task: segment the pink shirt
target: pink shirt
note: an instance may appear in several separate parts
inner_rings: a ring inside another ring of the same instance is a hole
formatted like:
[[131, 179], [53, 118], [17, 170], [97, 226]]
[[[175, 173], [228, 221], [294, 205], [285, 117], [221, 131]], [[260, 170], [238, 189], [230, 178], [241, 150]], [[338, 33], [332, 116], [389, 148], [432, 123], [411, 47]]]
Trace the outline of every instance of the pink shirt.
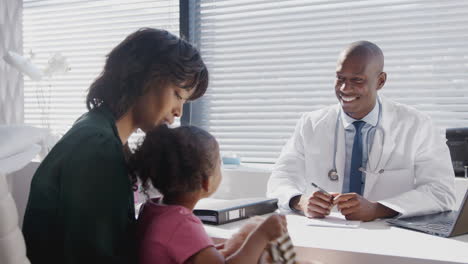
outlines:
[[152, 201], [148, 201], [141, 207], [137, 225], [137, 240], [139, 243], [138, 255], [140, 264], [147, 264], [162, 263], [160, 264], [185, 263], [192, 256], [201, 250], [210, 246], [214, 246], [214, 243], [205, 231], [201, 221], [186, 207], [175, 205], [166, 205], [158, 204], [158, 199], [152, 199]]

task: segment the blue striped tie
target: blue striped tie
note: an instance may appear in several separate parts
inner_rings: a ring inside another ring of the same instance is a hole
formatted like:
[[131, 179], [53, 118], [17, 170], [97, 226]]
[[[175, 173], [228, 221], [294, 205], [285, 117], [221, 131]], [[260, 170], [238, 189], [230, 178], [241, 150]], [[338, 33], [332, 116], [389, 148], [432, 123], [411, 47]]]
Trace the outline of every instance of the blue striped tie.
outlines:
[[352, 123], [355, 127], [356, 131], [353, 144], [351, 161], [350, 178], [350, 192], [354, 192], [362, 195], [362, 172], [358, 170], [362, 166], [363, 152], [363, 146], [361, 130], [365, 123], [364, 121], [356, 121]]

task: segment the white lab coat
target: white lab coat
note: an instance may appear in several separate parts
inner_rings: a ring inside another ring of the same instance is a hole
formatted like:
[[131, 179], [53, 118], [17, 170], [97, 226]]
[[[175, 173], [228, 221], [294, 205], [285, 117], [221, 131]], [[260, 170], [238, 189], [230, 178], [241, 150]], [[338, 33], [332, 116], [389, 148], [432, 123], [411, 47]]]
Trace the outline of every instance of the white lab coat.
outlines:
[[[368, 200], [378, 202], [400, 213], [400, 216], [409, 216], [451, 210], [455, 203], [454, 173], [448, 148], [444, 137], [435, 128], [430, 117], [408, 106], [394, 102], [388, 99], [382, 98], [382, 115], [379, 127], [376, 131], [366, 170], [374, 172], [365, 174], [365, 184], [363, 196]], [[310, 183], [312, 182], [330, 192], [342, 192], [345, 161], [345, 146], [343, 125], [339, 121], [336, 160], [336, 167], [339, 177], [339, 181], [332, 181], [327, 177], [333, 163], [334, 137], [337, 118], [341, 106], [337, 104], [320, 110], [304, 114], [297, 123], [294, 133], [283, 149], [281, 154], [274, 167], [268, 183], [267, 196], [280, 199], [278, 204], [282, 212], [290, 212], [289, 201], [292, 197], [301, 194], [309, 195], [317, 190]], [[383, 173], [378, 173], [381, 169], [385, 169]]]

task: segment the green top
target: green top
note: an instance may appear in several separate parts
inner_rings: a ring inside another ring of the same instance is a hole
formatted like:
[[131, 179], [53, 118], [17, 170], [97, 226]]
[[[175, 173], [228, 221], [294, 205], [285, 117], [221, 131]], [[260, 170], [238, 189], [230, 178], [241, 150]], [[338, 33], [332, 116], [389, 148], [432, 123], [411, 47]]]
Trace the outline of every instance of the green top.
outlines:
[[32, 179], [30, 195], [24, 218], [23, 231], [27, 247], [27, 254], [32, 264], [53, 263], [69, 264], [74, 263], [134, 263], [135, 257], [134, 232], [135, 224], [134, 201], [123, 149], [112, 113], [104, 107], [99, 107], [83, 115], [53, 148], [41, 164]]

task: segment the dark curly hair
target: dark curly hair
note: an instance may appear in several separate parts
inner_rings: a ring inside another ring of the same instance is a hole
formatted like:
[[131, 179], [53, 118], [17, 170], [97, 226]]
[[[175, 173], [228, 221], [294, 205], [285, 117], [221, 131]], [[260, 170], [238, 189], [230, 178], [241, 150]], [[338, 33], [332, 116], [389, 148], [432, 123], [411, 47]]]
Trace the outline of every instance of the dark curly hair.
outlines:
[[200, 128], [193, 126], [183, 126], [172, 129], [168, 128], [167, 125], [160, 125], [147, 132], [143, 141], [129, 158], [129, 170], [132, 175], [140, 179], [144, 192], [149, 188], [149, 183], [168, 199], [172, 199], [181, 194], [198, 190], [202, 188], [202, 182], [210, 177], [219, 161], [219, 147], [217, 141], [211, 134]]
[[164, 30], [149, 28], [143, 28], [130, 35], [109, 53], [103, 70], [99, 77], [91, 84], [87, 95], [86, 102], [88, 110], [105, 104], [111, 111], [116, 119], [120, 119], [135, 103], [137, 98], [145, 94], [150, 84], [156, 82], [158, 88], [164, 87], [169, 82], [187, 90], [196, 89], [189, 100], [195, 100], [204, 94], [208, 85], [208, 71], [197, 49], [187, 42]]

